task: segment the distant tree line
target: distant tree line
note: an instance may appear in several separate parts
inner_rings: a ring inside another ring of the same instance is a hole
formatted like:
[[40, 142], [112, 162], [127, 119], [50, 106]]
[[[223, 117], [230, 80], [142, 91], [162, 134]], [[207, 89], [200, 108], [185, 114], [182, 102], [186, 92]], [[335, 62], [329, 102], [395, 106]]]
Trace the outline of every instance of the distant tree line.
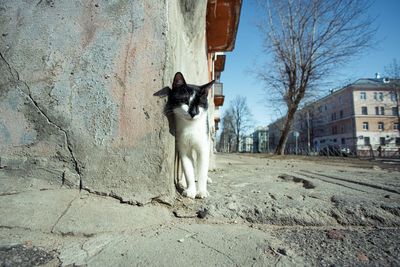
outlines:
[[238, 152], [239, 150], [240, 139], [244, 136], [249, 129], [250, 129], [252, 116], [248, 106], [246, 97], [242, 96], [237, 96], [231, 101], [230, 105], [223, 115], [221, 125], [221, 133], [217, 145], [217, 150], [221, 152], [231, 153], [232, 152]]

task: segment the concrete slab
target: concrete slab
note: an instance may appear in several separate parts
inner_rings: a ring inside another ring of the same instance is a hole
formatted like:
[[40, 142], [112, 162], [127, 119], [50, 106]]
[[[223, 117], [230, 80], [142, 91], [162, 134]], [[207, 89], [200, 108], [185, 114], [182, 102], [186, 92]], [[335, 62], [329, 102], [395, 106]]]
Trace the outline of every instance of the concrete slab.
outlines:
[[0, 197], [0, 225], [3, 227], [18, 227], [47, 232], [51, 232], [59, 219], [68, 208], [72, 201], [78, 197], [79, 197], [79, 191], [75, 190], [68, 190], [61, 189], [57, 190], [31, 191], [10, 195], [4, 195]]
[[81, 197], [72, 202], [70, 207], [63, 217], [59, 221], [53, 230], [58, 233], [76, 235], [83, 235], [88, 236], [100, 233], [113, 232], [131, 231], [144, 228], [155, 225], [164, 224], [171, 220], [171, 212], [166, 208], [159, 205], [154, 205], [141, 207], [125, 204], [121, 204], [120, 201], [113, 198], [87, 194], [81, 194]]
[[[267, 233], [240, 225], [214, 225], [194, 224], [190, 225], [178, 224], [177, 225], [143, 233], [142, 235], [137, 235], [123, 238], [119, 243], [106, 246], [100, 253], [89, 259], [86, 263], [89, 266], [116, 266], [127, 266], [131, 265], [142, 266], [184, 266], [189, 264], [192, 266], [267, 266], [272, 264], [277, 261], [276, 256], [269, 253], [271, 247], [279, 247], [278, 242]], [[289, 256], [282, 260], [282, 263], [293, 265], [302, 263], [302, 258]]]
[[52, 189], [60, 189], [60, 184], [56, 185], [57, 184], [51, 184], [45, 180], [39, 179], [32, 177], [27, 176], [25, 170], [11, 170], [6, 173], [0, 170], [0, 196], [10, 194], [14, 194], [22, 192], [29, 191]]

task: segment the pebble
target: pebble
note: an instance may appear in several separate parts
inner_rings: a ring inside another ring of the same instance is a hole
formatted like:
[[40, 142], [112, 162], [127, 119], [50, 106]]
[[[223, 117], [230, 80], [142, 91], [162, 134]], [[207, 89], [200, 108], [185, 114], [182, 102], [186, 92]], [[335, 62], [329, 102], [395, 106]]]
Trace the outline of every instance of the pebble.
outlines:
[[327, 237], [330, 239], [338, 240], [342, 240], [344, 239], [344, 235], [339, 231], [335, 229], [334, 229], [327, 231]]
[[364, 253], [360, 252], [357, 254], [357, 256], [358, 260], [362, 262], [368, 262], [369, 260], [369, 259]]

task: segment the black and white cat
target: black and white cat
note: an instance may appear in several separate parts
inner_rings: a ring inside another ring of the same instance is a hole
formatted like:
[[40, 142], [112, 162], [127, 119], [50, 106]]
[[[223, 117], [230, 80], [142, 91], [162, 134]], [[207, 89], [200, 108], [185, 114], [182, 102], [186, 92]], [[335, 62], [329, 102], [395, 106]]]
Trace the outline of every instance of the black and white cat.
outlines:
[[[181, 72], [177, 72], [174, 77], [172, 88], [169, 94], [168, 103], [169, 109], [173, 112], [175, 119], [175, 126], [176, 142], [186, 181], [186, 188], [182, 195], [192, 198], [204, 198], [208, 196], [207, 183], [209, 162], [210, 144], [208, 116], [207, 112], [208, 106], [208, 99], [207, 99], [209, 88], [213, 85], [214, 81], [200, 86], [187, 84]], [[196, 179], [197, 181], [197, 191], [196, 188]]]

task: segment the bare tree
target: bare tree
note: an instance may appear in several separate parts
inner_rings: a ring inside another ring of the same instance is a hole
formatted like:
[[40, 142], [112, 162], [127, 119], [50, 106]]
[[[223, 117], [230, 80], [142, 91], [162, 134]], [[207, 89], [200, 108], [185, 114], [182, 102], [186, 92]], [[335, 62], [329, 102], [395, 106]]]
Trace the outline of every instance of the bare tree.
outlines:
[[385, 73], [385, 75], [389, 77], [389, 78], [396, 79], [400, 79], [400, 66], [397, 61], [398, 60], [394, 58], [391, 63], [387, 65], [384, 67]]
[[224, 114], [222, 118], [222, 131], [220, 135], [219, 144], [219, 151], [226, 152], [232, 152], [233, 147], [234, 143], [234, 139], [235, 133], [233, 123], [233, 118], [232, 109], [228, 109]]
[[268, 94], [273, 95], [273, 92], [277, 93], [285, 104], [287, 110], [279, 142], [275, 154], [283, 154], [295, 114], [304, 97], [311, 93], [322, 80], [336, 68], [371, 45], [376, 29], [372, 27], [373, 19], [365, 15], [370, 4], [365, 0], [266, 0], [264, 6], [267, 20], [262, 30], [266, 33], [265, 46], [267, 52], [272, 52], [274, 59], [271, 66], [260, 71], [259, 75], [265, 82], [268, 88]]
[[395, 98], [397, 110], [397, 122], [399, 126], [400, 124], [400, 114], [399, 110], [400, 98], [400, 65], [398, 64], [396, 59], [394, 58], [391, 63], [384, 68], [385, 72], [385, 74], [390, 80], [391, 94], [393, 94]]
[[233, 127], [235, 135], [236, 141], [236, 151], [239, 151], [239, 145], [240, 139], [246, 131], [250, 128], [250, 124], [252, 117], [251, 113], [248, 107], [246, 97], [242, 96], [237, 96], [231, 101], [230, 106], [232, 117]]

